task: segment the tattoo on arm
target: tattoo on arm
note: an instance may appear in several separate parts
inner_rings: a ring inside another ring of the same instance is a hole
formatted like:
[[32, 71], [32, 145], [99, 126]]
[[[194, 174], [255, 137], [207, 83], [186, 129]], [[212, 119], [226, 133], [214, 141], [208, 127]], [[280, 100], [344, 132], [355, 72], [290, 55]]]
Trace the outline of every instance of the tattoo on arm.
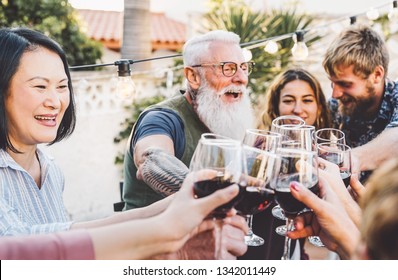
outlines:
[[189, 172], [189, 169], [178, 159], [174, 156], [167, 153], [159, 149], [148, 149], [144, 155], [144, 161], [140, 167], [141, 171], [141, 175], [144, 182], [157, 192], [166, 197], [178, 191], [180, 188], [185, 178]]

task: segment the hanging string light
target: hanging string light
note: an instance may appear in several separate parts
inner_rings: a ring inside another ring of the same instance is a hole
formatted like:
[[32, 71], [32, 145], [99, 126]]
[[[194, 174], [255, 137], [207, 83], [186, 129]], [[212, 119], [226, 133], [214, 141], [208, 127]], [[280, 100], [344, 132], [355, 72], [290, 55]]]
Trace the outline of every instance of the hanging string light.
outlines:
[[266, 44], [264, 48], [264, 51], [268, 52], [266, 53], [274, 54], [278, 52], [279, 48], [278, 43], [273, 40], [269, 40]]
[[302, 30], [300, 30], [295, 32], [296, 37], [296, 41], [292, 49], [292, 53], [293, 57], [295, 60], [300, 61], [305, 60], [308, 56], [308, 48], [305, 43], [304, 40], [304, 33], [306, 33]]
[[396, 33], [398, 30], [398, 1], [393, 1], [393, 5], [388, 14], [388, 17], [390, 22], [389, 26], [390, 28], [390, 32], [392, 33]]
[[[335, 24], [348, 19], [344, 17], [325, 24], [321, 26], [313, 27], [310, 29], [300, 30], [295, 32], [262, 39], [244, 43], [241, 44], [245, 60], [248, 61], [252, 59], [252, 54], [250, 50], [259, 47], [263, 46], [265, 51], [272, 54], [278, 52], [278, 42], [293, 37], [295, 43], [291, 51], [295, 61], [305, 60], [308, 56], [308, 48], [305, 43], [304, 38], [304, 34], [310, 31], [318, 30], [322, 30]], [[175, 57], [181, 57], [183, 54], [172, 55], [138, 60], [119, 60], [113, 63], [75, 66], [70, 67], [71, 70], [106, 66], [118, 66], [117, 95], [123, 98], [132, 98], [135, 92], [135, 86], [131, 76], [130, 64]], [[374, 21], [379, 17], [379, 13], [378, 9], [391, 4], [391, 2], [378, 7], [369, 9], [366, 13], [359, 14], [349, 17], [349, 21], [351, 25], [356, 23], [358, 16], [365, 15], [369, 18], [367, 19]], [[398, 8], [397, 1], [393, 1], [393, 5], [388, 15], [390, 21], [390, 25], [396, 22], [396, 27], [394, 32], [398, 31]], [[168, 86], [172, 85], [173, 72], [166, 69], [167, 77], [166, 83]]]
[[369, 20], [373, 21], [378, 19], [379, 17], [379, 11], [376, 9], [372, 7], [367, 11], [367, 13], [366, 14]]
[[118, 79], [116, 87], [116, 95], [118, 98], [125, 99], [132, 99], [134, 96], [136, 89], [136, 87], [131, 77], [131, 72], [130, 65], [131, 61], [127, 60], [120, 60], [115, 62], [115, 65], [119, 66], [118, 67]]
[[242, 50], [245, 61], [251, 61], [252, 57], [252, 53], [249, 49], [245, 48], [242, 49]]
[[388, 17], [390, 21], [398, 21], [398, 1], [393, 1], [393, 5], [388, 14]]

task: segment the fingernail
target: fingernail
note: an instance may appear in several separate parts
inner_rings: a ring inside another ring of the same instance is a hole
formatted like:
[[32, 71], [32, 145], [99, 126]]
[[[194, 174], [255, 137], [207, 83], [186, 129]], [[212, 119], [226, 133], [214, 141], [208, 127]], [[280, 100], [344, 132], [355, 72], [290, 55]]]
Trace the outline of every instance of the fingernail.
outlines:
[[298, 182], [294, 181], [290, 183], [290, 187], [296, 191], [297, 192], [301, 191], [300, 190], [300, 186]]

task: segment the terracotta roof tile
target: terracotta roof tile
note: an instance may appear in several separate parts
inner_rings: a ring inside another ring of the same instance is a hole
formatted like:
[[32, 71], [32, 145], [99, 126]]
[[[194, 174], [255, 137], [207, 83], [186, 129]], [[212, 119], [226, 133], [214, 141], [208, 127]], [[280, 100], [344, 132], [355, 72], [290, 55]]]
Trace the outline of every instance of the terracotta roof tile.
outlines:
[[[120, 44], [123, 33], [123, 12], [95, 10], [77, 9], [77, 11], [85, 25], [86, 29], [86, 34], [91, 38], [95, 40], [100, 41], [107, 45], [107, 42], [114, 44], [117, 43], [120, 49]], [[163, 13], [151, 13], [151, 39], [154, 49], [160, 48], [159, 46], [171, 49], [175, 49], [179, 46], [180, 47], [184, 44], [186, 37], [186, 28], [185, 24], [169, 18]]]

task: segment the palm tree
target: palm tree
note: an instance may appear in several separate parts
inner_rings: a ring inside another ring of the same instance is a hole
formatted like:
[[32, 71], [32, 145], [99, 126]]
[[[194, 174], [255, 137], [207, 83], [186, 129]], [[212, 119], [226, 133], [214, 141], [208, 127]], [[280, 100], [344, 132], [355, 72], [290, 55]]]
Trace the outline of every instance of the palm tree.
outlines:
[[[151, 52], [151, 37], [150, 6], [150, 0], [124, 0], [124, 5], [123, 40], [121, 52], [122, 58], [127, 59], [133, 59], [133, 60], [150, 58]], [[133, 70], [146, 70], [150, 69], [150, 63], [138, 63], [133, 66]]]

